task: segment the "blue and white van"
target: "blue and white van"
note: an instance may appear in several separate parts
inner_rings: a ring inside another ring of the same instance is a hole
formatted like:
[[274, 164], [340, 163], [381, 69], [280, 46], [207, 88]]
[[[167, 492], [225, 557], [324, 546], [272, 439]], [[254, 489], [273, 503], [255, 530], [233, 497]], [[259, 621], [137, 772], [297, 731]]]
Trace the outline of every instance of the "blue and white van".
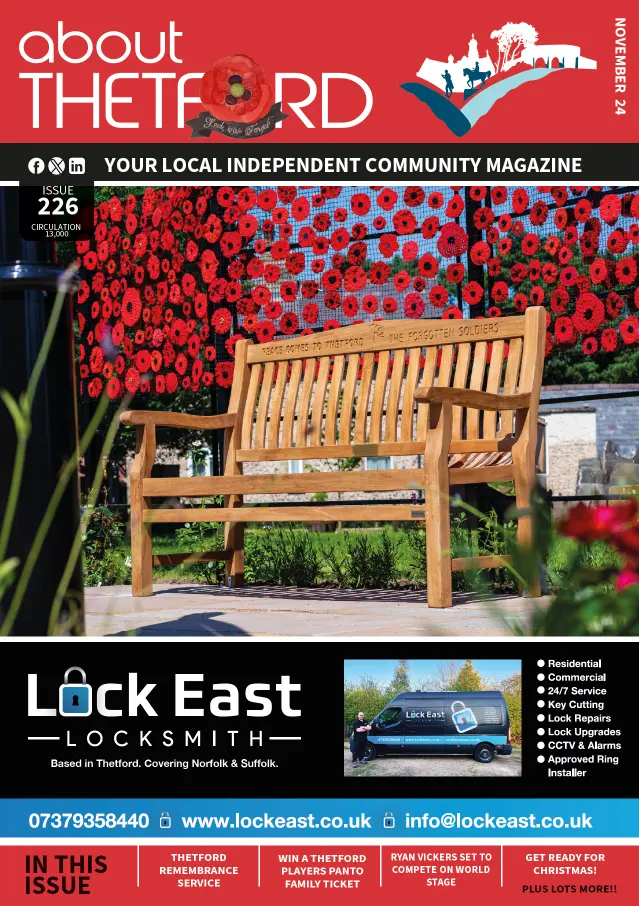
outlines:
[[497, 691], [475, 692], [425, 692], [417, 691], [398, 694], [371, 722], [372, 728], [367, 741], [366, 757], [372, 759], [381, 754], [434, 754], [471, 755], [482, 764], [491, 762], [495, 754], [512, 755], [509, 714], [503, 694]]

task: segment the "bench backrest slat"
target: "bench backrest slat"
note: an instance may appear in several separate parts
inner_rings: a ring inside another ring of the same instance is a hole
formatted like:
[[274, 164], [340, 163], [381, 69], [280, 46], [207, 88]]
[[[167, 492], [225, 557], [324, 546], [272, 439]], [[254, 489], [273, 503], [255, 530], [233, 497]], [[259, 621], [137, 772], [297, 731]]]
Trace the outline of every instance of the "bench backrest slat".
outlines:
[[[388, 321], [342, 328], [321, 334], [262, 345], [247, 343], [244, 350], [250, 376], [244, 385], [245, 402], [236, 450], [261, 450], [268, 461], [269, 451], [288, 450], [291, 458], [308, 457], [309, 447], [320, 453], [326, 447], [352, 448], [352, 455], [379, 455], [401, 443], [412, 445], [424, 441], [429, 407], [416, 405], [413, 398], [415, 387], [451, 387], [509, 393], [532, 392], [536, 411], [541, 381], [546, 314], [540, 309], [530, 309], [525, 316], [469, 321]], [[453, 439], [493, 439], [514, 433], [514, 412], [499, 413], [454, 407]]]

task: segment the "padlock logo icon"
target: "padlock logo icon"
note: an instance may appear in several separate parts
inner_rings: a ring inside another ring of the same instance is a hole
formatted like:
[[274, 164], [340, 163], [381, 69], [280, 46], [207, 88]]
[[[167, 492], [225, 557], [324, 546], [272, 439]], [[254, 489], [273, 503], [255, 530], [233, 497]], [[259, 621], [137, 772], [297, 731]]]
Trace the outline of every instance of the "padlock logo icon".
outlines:
[[[474, 729], [478, 726], [478, 722], [471, 708], [467, 707], [462, 701], [454, 701], [451, 706], [451, 711], [454, 723], [456, 728], [459, 733], [464, 733]], [[456, 711], [456, 706], [460, 707]]]
[[171, 818], [169, 812], [162, 812], [160, 818], [160, 828], [165, 829], [171, 828]]
[[395, 820], [394, 816], [391, 812], [387, 812], [384, 816], [383, 821], [383, 827], [386, 829], [393, 829], [395, 826]]
[[[71, 667], [64, 673], [64, 682], [59, 689], [59, 714], [66, 717], [86, 717], [92, 713], [92, 687], [86, 683], [86, 675], [83, 669], [79, 667]], [[82, 683], [71, 683], [68, 678], [72, 672], [77, 672], [81, 675]]]

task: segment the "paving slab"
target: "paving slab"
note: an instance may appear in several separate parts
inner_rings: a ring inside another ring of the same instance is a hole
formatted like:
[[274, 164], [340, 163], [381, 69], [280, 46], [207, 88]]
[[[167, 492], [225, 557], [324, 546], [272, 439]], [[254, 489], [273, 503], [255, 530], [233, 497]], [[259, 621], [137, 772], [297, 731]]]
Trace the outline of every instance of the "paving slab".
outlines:
[[515, 596], [488, 597], [460, 593], [453, 595], [453, 608], [428, 609], [424, 591], [406, 590], [348, 590], [328, 588], [301, 589], [266, 586], [250, 586], [240, 589], [194, 584], [157, 584], [151, 597], [133, 597], [129, 586], [116, 586], [85, 589], [86, 622], [87, 632], [90, 636], [133, 635], [146, 637], [187, 636], [225, 637], [302, 636], [345, 637], [362, 636], [511, 636], [515, 624], [527, 633], [535, 604], [545, 606], [550, 598], [531, 600]]

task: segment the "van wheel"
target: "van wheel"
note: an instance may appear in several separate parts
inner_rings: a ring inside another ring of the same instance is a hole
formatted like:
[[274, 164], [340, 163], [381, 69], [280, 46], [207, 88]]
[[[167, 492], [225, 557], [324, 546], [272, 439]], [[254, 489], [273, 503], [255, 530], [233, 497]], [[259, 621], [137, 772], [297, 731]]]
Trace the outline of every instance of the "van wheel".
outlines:
[[365, 749], [365, 757], [369, 760], [374, 760], [377, 756], [377, 750], [375, 746], [371, 743], [367, 741]]
[[492, 762], [494, 755], [494, 749], [492, 745], [486, 743], [482, 743], [477, 746], [474, 751], [474, 759], [479, 762], [486, 764]]

